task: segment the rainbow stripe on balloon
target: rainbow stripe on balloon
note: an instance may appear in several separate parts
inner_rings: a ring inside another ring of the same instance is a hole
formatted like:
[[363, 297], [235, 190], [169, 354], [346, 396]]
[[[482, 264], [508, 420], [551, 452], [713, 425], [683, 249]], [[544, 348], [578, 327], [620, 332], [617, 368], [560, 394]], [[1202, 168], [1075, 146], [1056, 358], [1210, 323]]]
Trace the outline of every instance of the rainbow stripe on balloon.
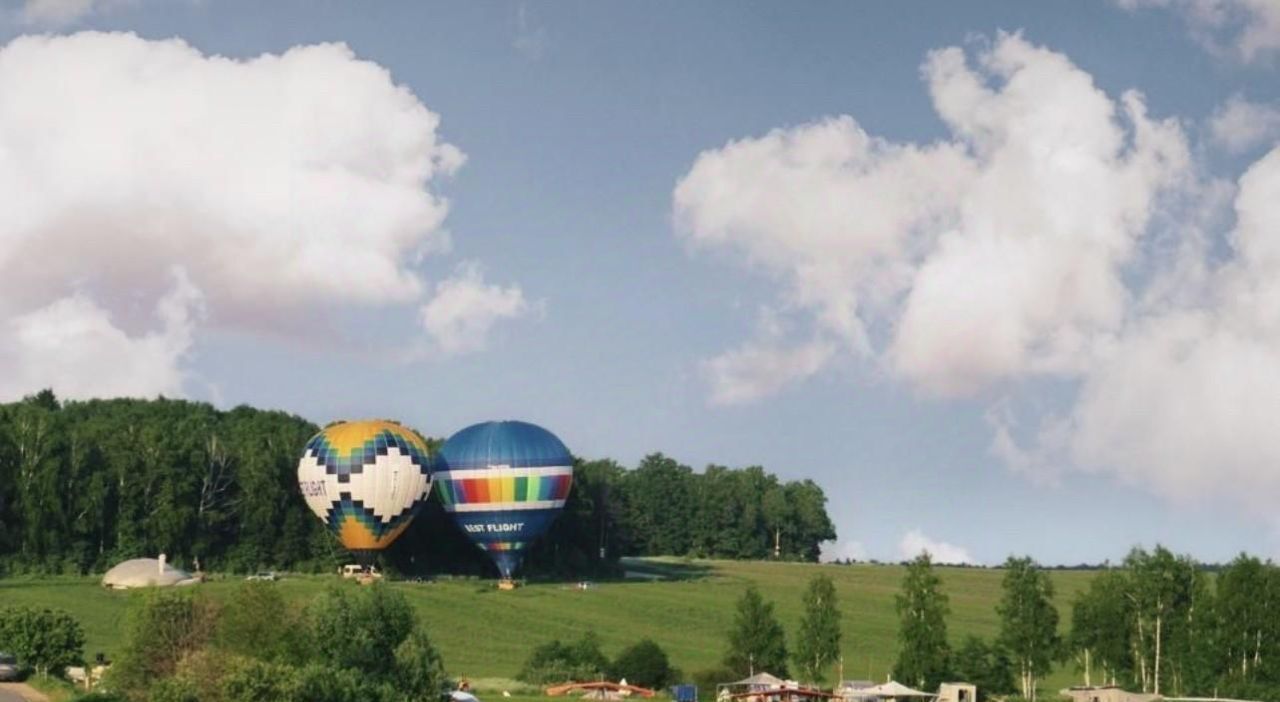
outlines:
[[495, 466], [490, 468], [441, 471], [434, 476], [437, 492], [447, 512], [459, 512], [560, 508], [568, 497], [572, 482], [572, 466], [514, 468], [503, 466]]

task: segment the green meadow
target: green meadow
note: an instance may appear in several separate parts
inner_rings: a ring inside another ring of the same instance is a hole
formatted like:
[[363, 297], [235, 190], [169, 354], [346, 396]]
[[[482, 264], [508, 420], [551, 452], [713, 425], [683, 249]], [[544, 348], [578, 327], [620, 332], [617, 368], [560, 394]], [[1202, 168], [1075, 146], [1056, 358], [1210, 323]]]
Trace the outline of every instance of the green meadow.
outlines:
[[[657, 579], [596, 582], [581, 590], [572, 583], [532, 583], [511, 592], [496, 591], [493, 581], [465, 579], [389, 583], [408, 597], [443, 655], [450, 675], [472, 678], [482, 690], [507, 687], [534, 646], [552, 638], [571, 639], [592, 628], [600, 637], [609, 656], [645, 636], [658, 642], [686, 674], [716, 666], [723, 652], [724, 636], [732, 620], [735, 601], [752, 582], [773, 602], [790, 638], [798, 627], [803, 589], [811, 575], [823, 571], [835, 579], [843, 621], [844, 677], [883, 680], [891, 667], [896, 651], [896, 616], [893, 604], [904, 570], [896, 565], [843, 566], [787, 563], [646, 559], [628, 561], [628, 569]], [[104, 652], [112, 657], [119, 649], [129, 607], [142, 593], [106, 591], [95, 578], [0, 579], [0, 604], [37, 605], [68, 609], [82, 622], [88, 638], [86, 653]], [[1003, 571], [940, 567], [938, 571], [951, 604], [949, 633], [954, 645], [971, 633], [991, 639], [999, 629], [996, 608]], [[336, 576], [286, 576], [278, 585], [290, 600], [303, 603], [330, 586], [359, 587]], [[1093, 573], [1080, 571], [1053, 571], [1064, 634], [1072, 595], [1087, 585]], [[240, 580], [228, 577], [196, 586], [215, 601], [228, 597]], [[1079, 680], [1070, 665], [1052, 674], [1042, 688], [1053, 690]]]

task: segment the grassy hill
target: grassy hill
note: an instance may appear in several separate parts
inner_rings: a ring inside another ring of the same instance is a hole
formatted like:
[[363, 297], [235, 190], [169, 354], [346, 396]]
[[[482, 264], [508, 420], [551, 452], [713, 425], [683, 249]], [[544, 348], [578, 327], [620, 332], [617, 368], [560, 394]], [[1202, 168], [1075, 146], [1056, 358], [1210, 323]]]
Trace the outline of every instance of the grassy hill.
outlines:
[[[654, 638], [685, 673], [714, 667], [721, 657], [735, 602], [747, 585], [754, 582], [773, 602], [790, 638], [798, 628], [803, 588], [814, 573], [825, 572], [835, 580], [843, 617], [844, 677], [883, 680], [895, 657], [897, 619], [892, 601], [904, 574], [901, 566], [846, 566], [776, 563], [648, 559], [629, 562], [628, 569], [656, 579], [597, 583], [585, 590], [558, 583], [533, 584], [509, 593], [496, 591], [491, 581], [445, 580], [427, 583], [393, 583], [417, 609], [433, 640], [439, 645], [450, 673], [475, 678], [513, 678], [533, 647], [552, 638], [575, 638], [588, 628], [599, 633], [608, 656], [642, 637]], [[0, 579], [0, 604], [29, 604], [64, 608], [80, 618], [89, 639], [86, 652], [117, 652], [127, 609], [140, 594], [105, 591], [91, 578]], [[1002, 571], [939, 567], [939, 572], [951, 600], [950, 637], [957, 644], [969, 633], [992, 638], [999, 627], [995, 609], [999, 597]], [[334, 576], [289, 577], [279, 583], [288, 598], [304, 601], [340, 580]], [[1088, 584], [1092, 572], [1053, 572], [1064, 628], [1073, 594]], [[227, 596], [239, 583], [234, 578], [200, 585], [202, 591], [218, 600]], [[1055, 689], [1079, 679], [1070, 668], [1058, 671], [1045, 682], [1045, 689]]]

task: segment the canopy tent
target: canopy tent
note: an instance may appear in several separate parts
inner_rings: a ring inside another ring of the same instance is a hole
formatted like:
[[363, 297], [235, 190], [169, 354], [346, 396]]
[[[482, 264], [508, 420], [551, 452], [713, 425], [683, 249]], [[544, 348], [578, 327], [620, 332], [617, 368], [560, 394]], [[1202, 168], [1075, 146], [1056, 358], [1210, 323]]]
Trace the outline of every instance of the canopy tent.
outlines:
[[750, 691], [729, 695], [727, 699], [732, 700], [768, 700], [778, 702], [812, 702], [816, 700], [826, 700], [839, 698], [839, 695], [816, 689], [806, 688], [781, 688], [759, 691]]
[[924, 697], [931, 698], [937, 695], [913, 689], [891, 680], [883, 684], [857, 690], [858, 696], [870, 696], [893, 699], [915, 697]]
[[735, 693], [762, 693], [781, 689], [787, 686], [787, 682], [766, 672], [761, 672], [744, 679], [732, 682], [717, 684], [717, 700], [726, 700]]
[[784, 681], [766, 672], [761, 672], [744, 679], [738, 681], [727, 683], [722, 683], [722, 687], [742, 686], [747, 687], [764, 687], [769, 688], [782, 686]]

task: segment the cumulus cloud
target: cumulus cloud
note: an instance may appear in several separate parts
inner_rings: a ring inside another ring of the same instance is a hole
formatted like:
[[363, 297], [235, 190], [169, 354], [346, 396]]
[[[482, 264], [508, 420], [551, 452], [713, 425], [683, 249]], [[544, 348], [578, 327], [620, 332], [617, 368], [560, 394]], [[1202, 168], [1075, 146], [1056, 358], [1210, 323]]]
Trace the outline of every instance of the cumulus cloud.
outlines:
[[934, 563], [951, 564], [979, 564], [965, 548], [942, 541], [931, 539], [918, 529], [913, 529], [904, 534], [898, 545], [898, 560], [910, 560], [925, 552], [929, 553]]
[[74, 397], [182, 395], [184, 378], [180, 363], [191, 350], [194, 325], [203, 312], [203, 299], [180, 269], [174, 271], [172, 289], [155, 304], [154, 316], [160, 328], [131, 336], [114, 324], [110, 313], [84, 294], [76, 293], [7, 320], [8, 331], [0, 339], [0, 355], [7, 373], [0, 377], [0, 395], [13, 398], [40, 388], [55, 387], [63, 395]]
[[[361, 60], [342, 44], [305, 46], [242, 60], [204, 54], [180, 40], [152, 41], [128, 34], [86, 32], [69, 36], [21, 36], [0, 50], [0, 190], [6, 197], [5, 217], [0, 220], [0, 318], [36, 331], [62, 315], [81, 320], [85, 335], [173, 348], [193, 343], [192, 330], [173, 337], [169, 320], [160, 319], [165, 345], [154, 339], [157, 309], [172, 291], [175, 265], [205, 312], [185, 323], [257, 334], [334, 334], [335, 308], [420, 304], [428, 289], [415, 264], [424, 256], [448, 250], [449, 238], [442, 226], [449, 205], [432, 187], [463, 164], [464, 154], [438, 137], [439, 117], [377, 64]], [[95, 383], [71, 379], [79, 357], [67, 354], [41, 366], [31, 348], [14, 348], [44, 338], [33, 332], [9, 342], [8, 357], [34, 365], [17, 369], [16, 378], [62, 378], [55, 390], [75, 394], [99, 392]], [[173, 390], [175, 381], [169, 376], [103, 389], [131, 394]], [[88, 379], [105, 371], [85, 358], [79, 372]]]
[[820, 371], [837, 350], [835, 345], [821, 340], [799, 341], [790, 338], [777, 314], [766, 308], [760, 315], [756, 337], [738, 347], [702, 362], [701, 370], [710, 386], [709, 402], [714, 405], [732, 405], [748, 403], [774, 394], [789, 385], [809, 377]]
[[[1139, 93], [1110, 98], [1065, 57], [1014, 35], [1001, 35], [991, 50], [981, 53], [972, 66], [960, 48], [932, 52], [922, 68], [936, 109], [954, 135], [952, 140], [928, 145], [896, 144], [870, 136], [848, 115], [737, 141], [701, 154], [673, 192], [677, 225], [695, 247], [727, 250], [784, 284], [783, 306], [811, 314], [816, 332], [861, 356], [877, 356], [892, 371], [934, 394], [970, 394], [995, 381], [1030, 373], [1071, 374], [1090, 356], [1095, 339], [1120, 327], [1128, 297], [1121, 270], [1131, 261], [1157, 195], [1180, 178], [1190, 158], [1177, 123], [1149, 119]], [[876, 329], [886, 338], [877, 349]]]
[[1280, 221], [1280, 151], [1278, 147], [1250, 168], [1241, 179], [1234, 205], [1238, 221], [1230, 239], [1235, 257], [1213, 270], [1200, 295], [1138, 318], [1085, 375], [1076, 403], [1064, 416], [1047, 416], [1022, 452], [1032, 468], [1061, 466], [1107, 474], [1185, 505], [1226, 500], [1274, 520], [1273, 496], [1280, 488], [1280, 441], [1269, 421], [1280, 409], [1280, 252], [1275, 233]]
[[1215, 53], [1234, 56], [1246, 63], [1263, 59], [1280, 49], [1280, 4], [1270, 0], [1115, 0], [1116, 4], [1130, 11], [1147, 8], [1159, 8], [1177, 12], [1187, 24], [1194, 38], [1204, 46]]
[[504, 287], [494, 284], [485, 284], [480, 267], [472, 261], [460, 265], [452, 276], [436, 284], [434, 296], [420, 308], [421, 323], [439, 351], [447, 355], [481, 350], [486, 347], [490, 330], [501, 319], [514, 319], [528, 314], [536, 308], [524, 299], [523, 291], [517, 286]]
[[[674, 191], [676, 223], [695, 249], [723, 250], [780, 285], [778, 307], [836, 349], [825, 361], [845, 355], [880, 368], [930, 395], [973, 394], [986, 402], [992, 453], [1018, 474], [1051, 481], [1073, 471], [1104, 475], [1181, 504], [1231, 505], [1279, 526], [1268, 498], [1280, 490], [1280, 437], [1267, 422], [1280, 411], [1280, 147], [1274, 147], [1232, 185], [1198, 172], [1178, 121], [1148, 117], [1140, 93], [1108, 96], [1065, 57], [1014, 36], [1002, 36], [975, 57], [953, 48], [931, 53], [921, 70], [951, 138], [929, 145], [887, 143], [865, 134], [851, 116], [825, 120], [733, 142], [701, 154]], [[1210, 134], [1231, 149], [1258, 144], [1261, 107], [1236, 99], [1221, 110]], [[755, 398], [779, 387], [760, 383]], [[821, 371], [816, 361], [804, 367], [805, 376]], [[925, 539], [916, 533], [909, 552]]]
[[772, 340], [750, 342], [704, 362], [703, 369], [710, 382], [710, 400], [712, 404], [729, 405], [746, 403], [774, 394], [787, 385], [811, 376], [824, 367], [835, 349], [828, 343], [814, 342], [792, 346], [787, 346]]
[[1242, 153], [1255, 147], [1280, 140], [1280, 106], [1251, 102], [1236, 94], [1216, 111], [1210, 121], [1210, 131], [1215, 142], [1234, 153]]

